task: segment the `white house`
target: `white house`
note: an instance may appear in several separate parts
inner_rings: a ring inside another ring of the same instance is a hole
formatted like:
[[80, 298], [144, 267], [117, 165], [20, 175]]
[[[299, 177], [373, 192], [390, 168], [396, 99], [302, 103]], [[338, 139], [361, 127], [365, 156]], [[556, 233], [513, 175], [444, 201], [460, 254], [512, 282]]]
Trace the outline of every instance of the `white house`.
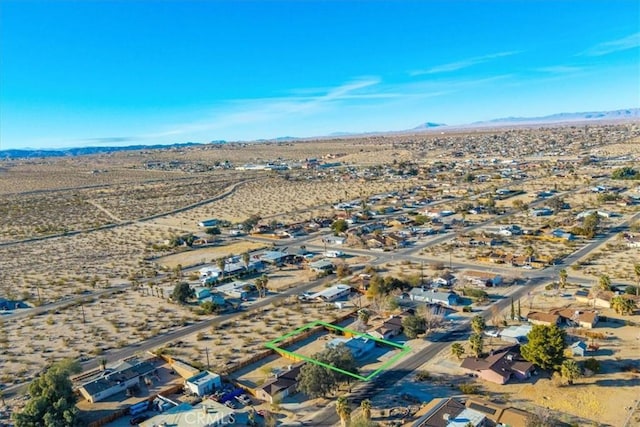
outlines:
[[455, 293], [451, 292], [440, 292], [429, 289], [426, 289], [417, 287], [412, 289], [409, 293], [410, 299], [413, 301], [425, 302], [435, 304], [440, 304], [448, 306], [452, 306], [458, 303], [458, 297]]
[[190, 378], [185, 381], [185, 387], [193, 393], [201, 397], [208, 394], [212, 393], [213, 391], [222, 387], [222, 381], [220, 375], [212, 373], [207, 371], [203, 371]]
[[311, 299], [319, 299], [327, 302], [334, 301], [338, 299], [349, 295], [352, 290], [351, 286], [342, 284], [338, 284], [310, 296]]

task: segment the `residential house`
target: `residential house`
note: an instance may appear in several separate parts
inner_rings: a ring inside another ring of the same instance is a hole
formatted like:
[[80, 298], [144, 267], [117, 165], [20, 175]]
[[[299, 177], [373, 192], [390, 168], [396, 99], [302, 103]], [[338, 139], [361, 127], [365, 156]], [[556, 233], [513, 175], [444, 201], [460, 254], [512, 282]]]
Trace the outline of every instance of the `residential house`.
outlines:
[[467, 271], [464, 276], [464, 277], [468, 282], [477, 286], [486, 287], [492, 287], [501, 285], [503, 281], [502, 277], [499, 274], [481, 271]]
[[297, 392], [298, 377], [301, 369], [305, 362], [300, 362], [294, 365], [290, 365], [285, 371], [276, 374], [274, 378], [269, 379], [261, 386], [255, 390], [256, 397], [269, 403], [274, 403], [274, 401], [280, 401], [284, 398]]
[[458, 304], [458, 295], [452, 292], [441, 292], [430, 289], [426, 289], [423, 287], [417, 287], [412, 289], [409, 293], [410, 298], [412, 301], [425, 302], [435, 304], [440, 304], [448, 306], [452, 306]]
[[531, 209], [529, 213], [533, 217], [548, 216], [552, 215], [554, 211], [551, 208], [547, 207], [542, 207], [544, 208], [539, 208]]
[[203, 220], [198, 223], [198, 226], [203, 227], [210, 227], [217, 226], [220, 222], [220, 220], [216, 219], [205, 219], [207, 220]]
[[416, 414], [419, 418], [415, 421], [404, 424], [404, 427], [467, 427], [471, 425], [487, 427], [527, 427], [531, 417], [530, 413], [516, 408], [498, 404], [483, 399], [454, 397], [450, 398], [434, 399], [419, 410]]
[[374, 329], [369, 330], [368, 334], [376, 338], [387, 340], [395, 337], [401, 334], [403, 330], [402, 321], [402, 317], [393, 315], [387, 319], [379, 326]]
[[198, 286], [193, 288], [195, 295], [196, 298], [200, 300], [201, 299], [208, 297], [212, 294], [210, 289], [211, 288]]
[[208, 371], [203, 371], [190, 378], [185, 381], [185, 388], [189, 390], [193, 393], [201, 397], [211, 393], [217, 389], [221, 389], [222, 383], [220, 375], [212, 373]]
[[230, 297], [244, 300], [248, 298], [249, 294], [255, 289], [255, 285], [248, 282], [235, 281], [233, 282], [224, 284], [216, 287], [216, 290]]
[[320, 260], [313, 262], [309, 263], [309, 268], [313, 271], [319, 273], [330, 273], [334, 270], [335, 266], [334, 265], [330, 260], [324, 259], [320, 259]]
[[109, 371], [104, 371], [101, 376], [84, 383], [78, 389], [84, 398], [89, 402], [94, 403], [105, 399], [115, 394], [125, 391], [138, 385], [139, 381], [147, 375], [153, 375], [156, 370], [155, 365], [149, 361], [136, 361], [122, 362], [119, 366]]
[[342, 284], [338, 284], [321, 291], [311, 295], [309, 299], [317, 299], [321, 301], [328, 302], [334, 301], [349, 295], [352, 291], [352, 286]]
[[552, 310], [549, 314], [558, 316], [567, 326], [574, 327], [579, 327], [589, 329], [594, 328], [599, 319], [598, 316], [598, 312], [593, 310], [578, 310], [570, 308], [563, 309], [558, 309]]
[[588, 349], [588, 348], [587, 344], [582, 341], [579, 340], [571, 345], [570, 348], [571, 351], [573, 356], [577, 356], [584, 357]]
[[451, 286], [455, 283], [456, 279], [454, 275], [450, 273], [446, 272], [432, 279], [432, 283], [434, 286], [441, 287], [447, 287]]
[[562, 240], [571, 241], [575, 240], [575, 236], [571, 233], [565, 231], [561, 229], [555, 229], [550, 232], [551, 236]]
[[532, 324], [523, 324], [511, 326], [502, 330], [499, 335], [501, 340], [510, 343], [514, 344], [527, 343], [527, 335], [531, 332], [532, 328]]
[[294, 256], [293, 254], [289, 254], [281, 251], [266, 251], [259, 255], [259, 259], [265, 263], [279, 266], [284, 264], [293, 260]]
[[483, 359], [472, 357], [465, 358], [462, 363], [461, 367], [471, 372], [476, 373], [481, 379], [499, 384], [504, 384], [513, 378], [520, 380], [528, 379], [534, 370], [533, 364], [524, 360], [521, 355], [519, 350], [520, 346], [517, 344], [494, 351], [488, 356]]
[[531, 323], [535, 325], [545, 325], [543, 326], [559, 325], [560, 321], [560, 315], [556, 314], [542, 312], [538, 312], [532, 311], [534, 312], [529, 312], [527, 316], [527, 320]]

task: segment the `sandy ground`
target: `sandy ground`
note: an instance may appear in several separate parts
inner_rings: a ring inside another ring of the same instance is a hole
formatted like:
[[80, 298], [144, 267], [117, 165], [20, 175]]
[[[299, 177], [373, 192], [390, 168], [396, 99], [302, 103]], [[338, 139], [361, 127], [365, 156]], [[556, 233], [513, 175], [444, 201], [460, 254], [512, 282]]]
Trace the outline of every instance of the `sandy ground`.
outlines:
[[[159, 269], [158, 259], [170, 266], [240, 252], [240, 247], [215, 247], [209, 252], [187, 252], [174, 256], [153, 246], [174, 236], [198, 229], [196, 222], [210, 217], [241, 221], [254, 214], [268, 220], [297, 221], [332, 212], [329, 206], [337, 202], [422, 185], [427, 195], [462, 194], [503, 187], [506, 180], [493, 178], [485, 183], [461, 184], [461, 176], [469, 169], [464, 154], [475, 160], [526, 158], [549, 146], [551, 131], [512, 130], [495, 138], [490, 130], [468, 134], [440, 136], [429, 135], [385, 136], [317, 142], [213, 145], [191, 149], [125, 152], [74, 158], [11, 160], [0, 163], [0, 244], [14, 240], [129, 221], [133, 223], [109, 229], [63, 236], [59, 238], [0, 246], [0, 296], [37, 303], [47, 303], [113, 285], [154, 278]], [[28, 379], [52, 360], [64, 357], [93, 357], [108, 349], [133, 344], [164, 331], [172, 330], [195, 317], [190, 310], [165, 302], [171, 284], [159, 283], [165, 298], [131, 290], [12, 323], [3, 321], [0, 366], [0, 380], [4, 383]], [[341, 172], [295, 170], [289, 176], [267, 172], [245, 172], [219, 168], [219, 163], [228, 160], [235, 165], [276, 159], [300, 162], [313, 157], [342, 162], [350, 167], [379, 166], [368, 171], [378, 174], [376, 178], [360, 179]], [[591, 128], [591, 135], [604, 135], [604, 143], [586, 146], [591, 153], [635, 154], [638, 141], [621, 143], [632, 128]], [[291, 319], [270, 319], [274, 316], [264, 312], [260, 321], [264, 336], [294, 325], [298, 317], [333, 319], [336, 310], [320, 307], [316, 311], [301, 315], [294, 304], [285, 308]], [[305, 271], [284, 271], [275, 272], [269, 283], [274, 289], [291, 287], [312, 277]], [[577, 178], [556, 179], [560, 189], [571, 189], [575, 182], [588, 186], [592, 175], [611, 172], [596, 165], [580, 168]], [[633, 254], [604, 252], [597, 265], [615, 265], [617, 271], [627, 271]], [[547, 176], [559, 156], [535, 156], [528, 176]], [[568, 153], [586, 150], [578, 143], [586, 129], [562, 129]], [[414, 160], [419, 174], [408, 178], [390, 177], [383, 172]], [[151, 221], [139, 222], [140, 218], [165, 213], [214, 198], [228, 191], [228, 197]], [[242, 319], [247, 323], [240, 341], [231, 340], [219, 354], [223, 357], [244, 338], [253, 344], [251, 319]], [[574, 210], [593, 206], [592, 194], [568, 200]], [[203, 343], [180, 350], [202, 360]], [[504, 167], [497, 163], [481, 167], [473, 172], [493, 174]], [[547, 189], [554, 181], [548, 179], [525, 189]], [[452, 160], [460, 162], [454, 171], [437, 163]], [[347, 260], [353, 264], [367, 261], [358, 257]], [[471, 254], [453, 255], [464, 259]], [[438, 256], [449, 259], [443, 250]], [[203, 342], [215, 342], [209, 336]]]

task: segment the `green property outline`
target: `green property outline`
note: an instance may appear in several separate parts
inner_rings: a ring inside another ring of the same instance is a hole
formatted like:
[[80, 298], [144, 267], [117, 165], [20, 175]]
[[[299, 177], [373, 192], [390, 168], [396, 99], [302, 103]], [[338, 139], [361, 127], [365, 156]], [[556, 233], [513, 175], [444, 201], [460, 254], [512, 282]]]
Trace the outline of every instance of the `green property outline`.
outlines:
[[[282, 355], [286, 355], [292, 358], [306, 361], [323, 367], [352, 377], [362, 381], [369, 381], [411, 351], [410, 347], [386, 340], [377, 338], [365, 333], [358, 332], [353, 330], [317, 320], [306, 324], [290, 332], [264, 344], [264, 346]], [[341, 369], [304, 355], [286, 350], [277, 344], [291, 337], [318, 326], [322, 326], [328, 329], [334, 330], [338, 330], [344, 334], [345, 332], [353, 335], [367, 338], [375, 341], [401, 350], [401, 352], [392, 357], [375, 371], [365, 377], [361, 375]]]

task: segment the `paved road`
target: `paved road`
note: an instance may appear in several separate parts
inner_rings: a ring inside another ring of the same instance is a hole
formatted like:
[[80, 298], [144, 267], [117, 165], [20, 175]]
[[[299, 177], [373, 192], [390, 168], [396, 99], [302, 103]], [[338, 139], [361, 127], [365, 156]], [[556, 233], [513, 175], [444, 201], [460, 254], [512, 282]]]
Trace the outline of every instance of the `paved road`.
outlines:
[[[387, 391], [396, 383], [410, 374], [450, 345], [450, 342], [465, 339], [471, 329], [468, 321], [441, 337], [440, 341], [431, 344], [427, 347], [405, 358], [392, 368], [376, 377], [370, 381], [362, 384], [353, 391], [349, 396], [350, 403], [357, 406], [363, 399], [370, 399], [380, 393]], [[494, 305], [501, 311], [507, 308], [511, 303], [511, 297], [515, 300], [520, 298], [535, 288], [546, 284], [556, 279], [563, 265], [554, 265], [543, 270], [527, 271], [528, 280], [526, 285], [515, 286], [513, 291], [505, 298], [498, 300]], [[584, 246], [565, 259], [563, 264], [569, 265], [601, 246], [609, 239], [614, 237], [620, 230], [639, 218], [640, 212], [614, 227], [605, 236]], [[315, 414], [309, 422], [313, 425], [322, 426], [333, 426], [340, 422], [337, 415], [333, 403]], [[486, 318], [490, 317], [490, 308], [478, 313]]]

